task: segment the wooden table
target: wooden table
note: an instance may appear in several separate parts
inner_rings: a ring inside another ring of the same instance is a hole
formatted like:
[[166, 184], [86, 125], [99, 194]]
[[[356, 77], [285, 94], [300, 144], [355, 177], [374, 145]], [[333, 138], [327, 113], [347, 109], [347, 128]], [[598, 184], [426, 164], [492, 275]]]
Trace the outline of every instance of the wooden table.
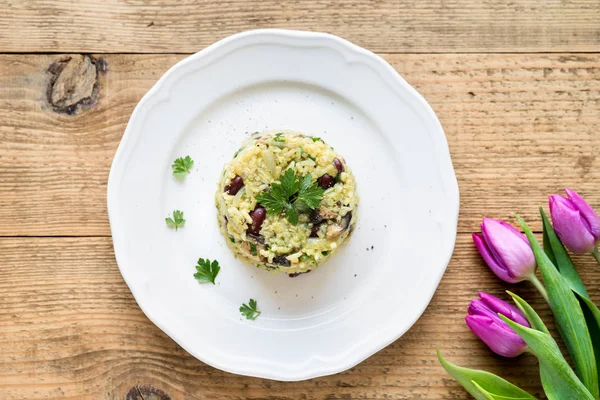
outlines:
[[[470, 397], [439, 366], [434, 351], [439, 348], [448, 359], [462, 365], [491, 370], [541, 397], [536, 359], [529, 354], [512, 361], [496, 357], [469, 332], [463, 321], [468, 301], [481, 289], [500, 295], [508, 287], [485, 269], [469, 237], [484, 216], [508, 219], [517, 211], [540, 230], [537, 206], [546, 204], [546, 196], [568, 186], [581, 192], [596, 208], [600, 208], [600, 8], [599, 0], [515, 0], [510, 2], [487, 0], [353, 0], [255, 1], [245, 0], [199, 1], [137, 0], [0, 0], [0, 299], [0, 399], [351, 399], [466, 399]], [[438, 290], [424, 316], [405, 336], [348, 372], [295, 384], [236, 376], [213, 369], [191, 357], [151, 323], [140, 310], [118, 272], [113, 253], [107, 216], [105, 193], [110, 164], [133, 107], [162, 74], [177, 61], [219, 39], [242, 30], [268, 27], [332, 32], [379, 53], [430, 101], [446, 131], [461, 191], [461, 209], [456, 250]], [[576, 259], [593, 298], [600, 300], [600, 270], [589, 257]], [[509, 287], [529, 300], [549, 322], [549, 309], [528, 283]]]

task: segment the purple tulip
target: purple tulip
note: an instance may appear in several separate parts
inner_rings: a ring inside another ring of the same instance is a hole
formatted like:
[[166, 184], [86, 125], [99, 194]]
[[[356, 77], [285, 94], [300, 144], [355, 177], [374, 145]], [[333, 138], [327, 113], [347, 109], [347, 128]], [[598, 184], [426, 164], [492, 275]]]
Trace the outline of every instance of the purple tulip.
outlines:
[[535, 279], [535, 274], [536, 262], [533, 252], [526, 236], [507, 223], [503, 221], [488, 218], [484, 218], [481, 224], [482, 234], [473, 233], [472, 238], [479, 252], [492, 271], [501, 279], [509, 283], [515, 283], [527, 280]]
[[530, 326], [523, 314], [515, 307], [496, 297], [480, 291], [479, 295], [480, 299], [473, 299], [470, 304], [468, 310], [468, 315], [464, 318], [467, 324], [473, 333], [479, 337], [493, 352], [505, 357], [515, 357], [521, 354], [527, 349], [527, 345], [497, 314], [501, 314], [515, 322], [529, 328]]
[[581, 254], [595, 251], [596, 247], [600, 242], [600, 218], [591, 206], [577, 193], [569, 189], [564, 189], [567, 194], [567, 198], [560, 195], [553, 195], [549, 196], [549, 206], [554, 228], [557, 234], [565, 246], [574, 253]]

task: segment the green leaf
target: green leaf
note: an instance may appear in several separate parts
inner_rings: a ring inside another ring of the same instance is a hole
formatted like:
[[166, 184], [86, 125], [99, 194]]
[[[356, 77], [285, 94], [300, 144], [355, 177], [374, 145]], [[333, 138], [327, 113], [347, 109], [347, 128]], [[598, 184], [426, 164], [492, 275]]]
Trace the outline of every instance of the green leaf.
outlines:
[[219, 262], [215, 260], [211, 263], [209, 259], [205, 259], [199, 258], [196, 267], [197, 272], [193, 275], [199, 283], [211, 283], [215, 284], [215, 280], [220, 270]]
[[496, 395], [489, 392], [481, 387], [477, 382], [473, 381], [472, 380], [473, 385], [484, 395], [486, 399], [491, 400], [513, 400], [526, 399], [530, 399], [530, 397], [518, 397], [510, 396]]
[[250, 246], [249, 244], [251, 254], [254, 256], [257, 256], [257, 248], [255, 244], [250, 242]]
[[592, 341], [598, 371], [600, 377], [600, 311], [596, 305], [589, 299], [577, 294], [578, 297], [583, 310], [584, 315]]
[[438, 349], [437, 355], [440, 362], [444, 369], [452, 376], [477, 400], [502, 399], [522, 399], [535, 400], [536, 398], [513, 384], [498, 376], [485, 371], [470, 369], [458, 366], [451, 363], [444, 359]]
[[172, 165], [173, 174], [176, 178], [181, 179], [185, 177], [189, 173], [194, 163], [194, 162], [189, 155], [184, 158], [180, 157], [175, 160]]
[[296, 178], [294, 171], [290, 168], [288, 168], [283, 175], [280, 176], [281, 187], [282, 189], [282, 194], [285, 199], [287, 199], [298, 191], [299, 183]]
[[543, 231], [543, 249], [546, 254], [552, 263], [556, 266], [556, 260], [554, 254], [548, 235], [548, 230], [544, 228]]
[[295, 226], [296, 225], [298, 224], [299, 216], [298, 218], [298, 213], [295, 207], [290, 204], [286, 204], [285, 211], [286, 217], [289, 223]]
[[562, 355], [558, 346], [554, 340], [549, 334], [526, 327], [516, 323], [503, 315], [499, 316], [526, 342], [530, 349], [538, 358], [540, 369], [540, 375], [545, 393], [549, 400], [563, 400], [567, 399], [588, 400], [594, 400], [594, 397], [582, 382], [578, 378]]
[[519, 309], [525, 316], [533, 329], [543, 332], [550, 335], [548, 330], [544, 323], [539, 316], [531, 306], [523, 299], [517, 295], [509, 291], [506, 292], [513, 298], [513, 300]]
[[279, 195], [281, 192], [280, 185], [273, 184], [269, 192], [263, 192], [259, 193], [256, 197], [257, 202], [259, 203], [267, 209], [267, 214], [272, 216], [276, 216], [281, 214], [286, 203], [286, 201], [281, 199]]
[[309, 208], [314, 209], [318, 208], [320, 203], [323, 198], [324, 191], [316, 182], [303, 191], [299, 192], [297, 200], [303, 201]]
[[302, 193], [306, 191], [311, 185], [312, 181], [312, 176], [309, 172], [309, 174], [305, 175], [300, 181], [299, 189], [298, 189], [300, 193]]
[[184, 226], [186, 221], [183, 217], [184, 215], [183, 211], [178, 210], [174, 210], [173, 213], [173, 218], [169, 217], [165, 218], [166, 223], [168, 227], [173, 228], [177, 231], [177, 229]]
[[548, 255], [548, 249], [551, 253], [553, 257], [548, 257], [558, 269], [561, 275], [565, 278], [572, 289], [583, 297], [589, 298], [586, 288], [571, 259], [568, 253], [556, 234], [547, 216], [540, 206], [540, 212], [543, 222], [543, 230], [546, 241], [544, 244], [544, 249]]
[[[578, 375], [595, 398], [599, 398], [598, 373], [597, 366], [591, 339], [581, 307], [567, 280], [560, 274], [541, 247], [528, 226], [520, 217], [516, 216], [527, 236], [531, 245], [548, 293], [549, 303], [554, 314], [559, 332], [564, 341], [566, 346], [570, 353]], [[560, 260], [555, 250], [555, 257]], [[548, 230], [550, 241], [552, 237]]]
[[252, 299], [250, 299], [248, 304], [242, 304], [242, 305], [239, 309], [240, 313], [248, 320], [255, 320], [261, 313], [262, 312], [258, 311], [257, 304], [256, 300]]
[[309, 174], [299, 179], [290, 167], [280, 177], [280, 183], [275, 182], [271, 184], [269, 191], [257, 194], [257, 202], [266, 207], [268, 216], [278, 216], [284, 211], [289, 222], [296, 226], [298, 222], [298, 214], [317, 208], [322, 200], [324, 191], [316, 182], [312, 183], [312, 176]]
[[311, 138], [313, 142], [322, 141], [324, 141], [319, 137], [313, 137]]

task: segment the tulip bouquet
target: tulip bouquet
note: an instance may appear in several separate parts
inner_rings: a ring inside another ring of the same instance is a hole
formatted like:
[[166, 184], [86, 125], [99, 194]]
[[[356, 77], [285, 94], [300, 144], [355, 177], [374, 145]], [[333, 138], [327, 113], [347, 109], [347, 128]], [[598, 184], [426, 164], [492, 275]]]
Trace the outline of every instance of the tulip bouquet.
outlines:
[[[548, 399], [564, 400], [569, 399], [588, 400], [600, 399], [600, 310], [592, 301], [566, 249], [576, 254], [591, 253], [600, 264], [598, 246], [600, 239], [600, 217], [588, 203], [574, 191], [566, 189], [567, 197], [553, 195], [548, 198], [552, 224], [541, 207], [540, 212], [543, 224], [543, 248], [534, 236], [525, 221], [516, 215], [525, 235], [506, 222], [485, 218], [481, 225], [481, 234], [473, 233], [473, 242], [489, 268], [502, 280], [511, 284], [527, 280], [537, 288], [552, 310], [558, 331], [568, 351], [574, 368], [565, 359], [557, 343], [538, 314], [524, 299], [509, 291], [515, 306], [487, 293], [479, 292], [479, 298], [471, 300], [465, 320], [469, 328], [494, 352], [505, 357], [516, 357], [527, 351], [537, 356], [542, 386]], [[535, 399], [531, 394], [498, 376], [487, 372], [460, 367], [445, 360], [438, 350], [438, 357], [442, 365], [475, 399], [482, 400]], [[536, 276], [536, 268], [539, 268], [543, 283]]]

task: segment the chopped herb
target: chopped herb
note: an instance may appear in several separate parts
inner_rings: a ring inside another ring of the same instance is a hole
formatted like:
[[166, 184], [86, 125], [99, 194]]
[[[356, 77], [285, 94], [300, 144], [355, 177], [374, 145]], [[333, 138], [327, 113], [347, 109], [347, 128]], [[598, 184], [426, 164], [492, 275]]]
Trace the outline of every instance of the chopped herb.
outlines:
[[250, 243], [250, 251], [253, 256], [257, 256], [257, 248], [255, 244], [254, 243]]
[[239, 154], [244, 148], [245, 147], [240, 147], [242, 148], [238, 149], [234, 155], [234, 158], [236, 158]]
[[285, 137], [281, 136], [283, 135], [282, 133], [278, 133], [273, 137], [273, 141], [281, 143], [285, 143], [286, 142]]
[[184, 217], [184, 213], [182, 211], [178, 210], [174, 210], [173, 213], [173, 218], [169, 217], [165, 218], [166, 223], [168, 227], [173, 228], [177, 231], [177, 229], [184, 226], [186, 221], [183, 217]]
[[299, 259], [303, 262], [309, 262], [315, 264], [316, 264], [316, 259], [315, 261], [314, 257], [304, 254], [302, 254]]
[[230, 239], [231, 243], [235, 243], [235, 239], [233, 237], [229, 236], [229, 241]]
[[182, 157], [177, 158], [172, 165], [173, 176], [179, 179], [183, 179], [186, 175], [190, 173], [190, 170], [194, 164], [194, 162], [189, 155], [184, 158]]
[[324, 142], [320, 137], [313, 137], [311, 138], [313, 142], [321, 141]]
[[323, 256], [327, 256], [332, 252], [329, 250], [325, 251], [322, 251], [322, 254]]
[[211, 262], [209, 259], [205, 259], [199, 258], [196, 267], [197, 272], [193, 275], [199, 283], [211, 283], [215, 284], [215, 280], [220, 270], [219, 262], [215, 260]]
[[319, 186], [317, 182], [312, 182], [312, 177], [310, 173], [302, 177], [297, 176], [290, 167], [284, 174], [280, 176], [280, 183], [276, 182], [272, 183], [268, 192], [259, 193], [256, 198], [258, 202], [264, 206], [267, 210], [268, 215], [275, 216], [279, 215], [284, 212], [288, 221], [293, 225], [297, 225], [298, 221], [298, 213], [307, 211], [307, 209], [313, 210], [317, 208], [323, 197], [324, 190]]
[[255, 320], [261, 313], [257, 308], [257, 304], [256, 300], [252, 299], [250, 299], [248, 304], [242, 304], [242, 305], [239, 309], [239, 310], [244, 317], [248, 320]]

